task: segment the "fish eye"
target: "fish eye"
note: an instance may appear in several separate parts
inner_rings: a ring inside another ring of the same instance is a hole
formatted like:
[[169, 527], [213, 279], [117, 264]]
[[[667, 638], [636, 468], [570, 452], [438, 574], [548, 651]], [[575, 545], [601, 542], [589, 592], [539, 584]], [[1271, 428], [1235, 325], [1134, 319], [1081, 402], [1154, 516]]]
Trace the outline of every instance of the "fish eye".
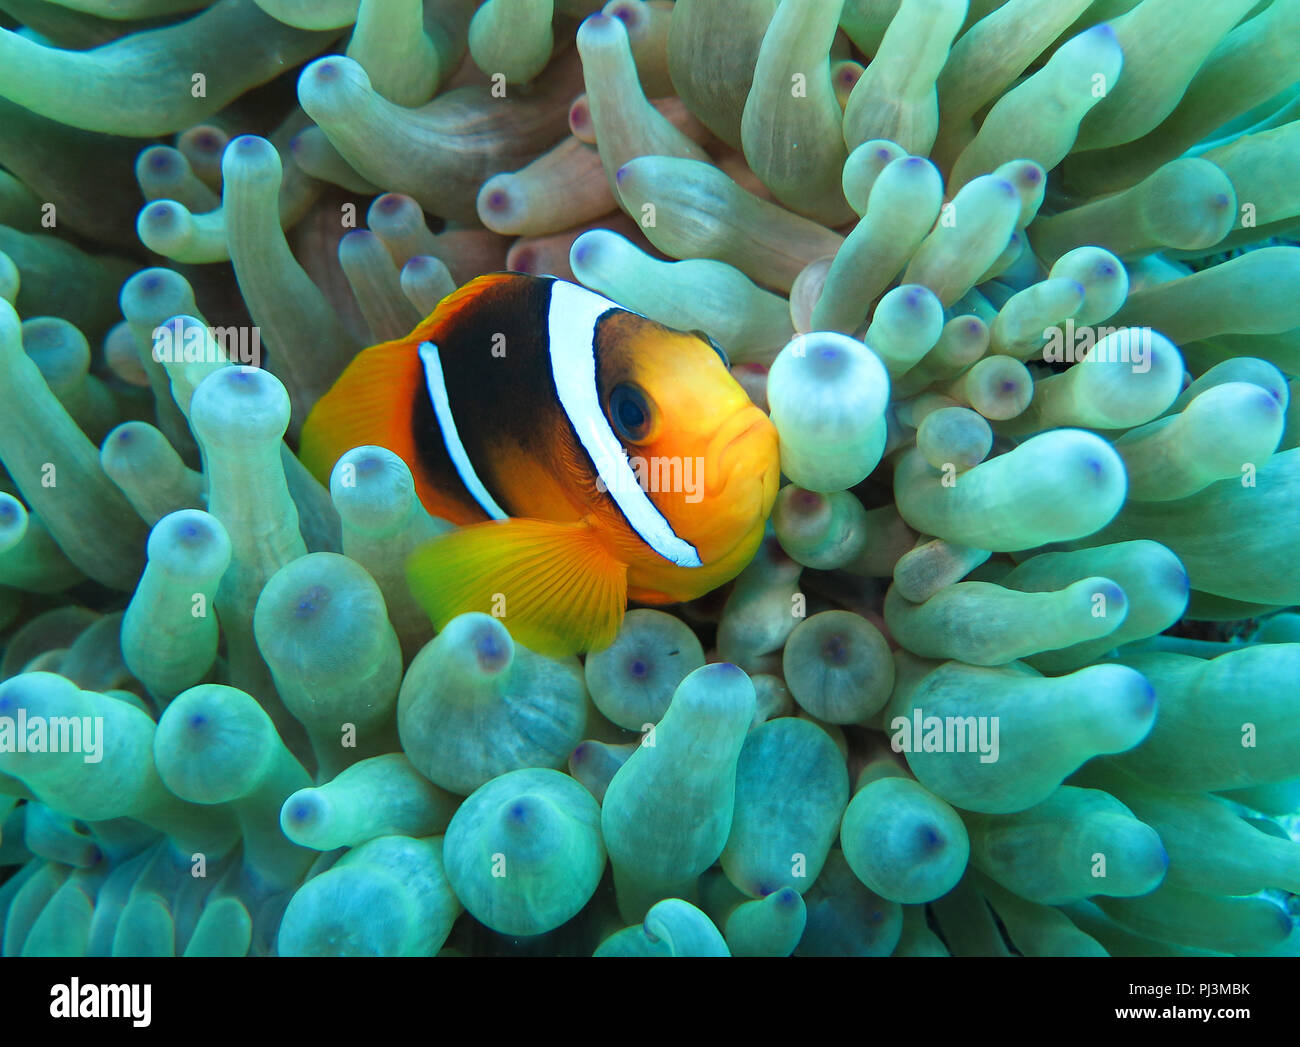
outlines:
[[612, 388], [609, 399], [609, 412], [615, 428], [621, 438], [633, 442], [637, 442], [645, 438], [650, 428], [651, 414], [649, 405], [643, 392], [635, 385], [628, 383], [622, 383]]
[[705, 332], [701, 330], [696, 330], [689, 332], [709, 344], [722, 361], [725, 367], [730, 368], [731, 364], [728, 356], [721, 346]]

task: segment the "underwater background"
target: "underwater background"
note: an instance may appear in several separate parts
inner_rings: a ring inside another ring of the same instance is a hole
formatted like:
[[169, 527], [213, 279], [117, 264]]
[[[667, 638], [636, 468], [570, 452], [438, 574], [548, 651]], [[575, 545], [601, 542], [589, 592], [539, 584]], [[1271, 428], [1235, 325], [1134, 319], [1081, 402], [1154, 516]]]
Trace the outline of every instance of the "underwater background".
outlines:
[[[1295, 955], [1300, 866], [1300, 59], [1300, 0], [779, 0], [343, 0], [0, 0], [0, 919], [4, 955]], [[628, 610], [613, 646], [580, 657], [548, 658], [512, 641], [509, 614], [464, 613], [436, 635], [405, 581], [407, 555], [451, 526], [424, 511], [407, 464], [384, 447], [349, 450], [322, 485], [295, 455], [305, 417], [360, 349], [407, 333], [457, 286], [503, 268], [571, 279], [655, 321], [709, 334], [779, 433], [783, 485], [762, 547], [734, 581], [690, 604]]]

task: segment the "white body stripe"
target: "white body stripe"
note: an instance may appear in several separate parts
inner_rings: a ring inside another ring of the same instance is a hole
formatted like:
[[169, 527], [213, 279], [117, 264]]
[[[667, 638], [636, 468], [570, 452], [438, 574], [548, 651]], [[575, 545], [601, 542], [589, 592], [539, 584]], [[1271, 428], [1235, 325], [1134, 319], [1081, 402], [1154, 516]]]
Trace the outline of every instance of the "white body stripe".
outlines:
[[595, 328], [598, 318], [617, 304], [577, 285], [557, 280], [552, 285], [548, 322], [551, 368], [559, 398], [576, 434], [591, 458], [606, 489], [637, 534], [657, 553], [682, 568], [703, 566], [697, 550], [676, 534], [639, 484], [622, 445], [614, 433], [600, 407], [596, 373]]
[[508, 519], [508, 515], [497, 504], [480, 479], [470, 460], [458, 433], [452, 413], [439, 354], [437, 347], [428, 341], [419, 346], [419, 355], [423, 364], [428, 392], [443, 438], [447, 452], [462, 482], [478, 504], [493, 519]]

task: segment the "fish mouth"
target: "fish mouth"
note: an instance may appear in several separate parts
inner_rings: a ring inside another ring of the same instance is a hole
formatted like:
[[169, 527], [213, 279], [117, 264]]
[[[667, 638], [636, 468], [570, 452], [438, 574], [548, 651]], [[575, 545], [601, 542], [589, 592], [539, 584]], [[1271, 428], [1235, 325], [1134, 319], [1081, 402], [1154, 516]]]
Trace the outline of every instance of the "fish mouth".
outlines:
[[754, 420], [740, 433], [727, 442], [722, 451], [722, 458], [725, 459], [729, 451], [744, 440], [751, 434], [763, 427], [764, 423], [768, 420], [765, 415]]
[[[732, 474], [744, 458], [746, 447], [752, 443], [756, 435], [771, 429], [771, 421], [757, 406], [750, 409], [738, 412], [723, 428], [714, 441], [708, 461], [711, 466], [706, 484], [707, 489], [714, 493], [725, 490]], [[774, 450], [777, 442], [773, 438], [772, 442]]]

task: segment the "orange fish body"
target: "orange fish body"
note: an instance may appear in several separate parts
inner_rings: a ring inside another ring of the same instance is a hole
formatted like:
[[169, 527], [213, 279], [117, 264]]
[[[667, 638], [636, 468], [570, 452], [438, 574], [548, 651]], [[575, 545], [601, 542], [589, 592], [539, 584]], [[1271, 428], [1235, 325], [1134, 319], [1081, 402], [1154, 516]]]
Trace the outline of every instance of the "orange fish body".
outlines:
[[597, 649], [613, 641], [628, 599], [661, 604], [696, 598], [735, 576], [754, 556], [776, 493], [779, 472], [776, 430], [732, 377], [721, 352], [705, 335], [668, 329], [581, 287], [557, 279], [502, 273], [478, 277], [447, 298], [409, 336], [362, 351], [314, 408], [303, 429], [299, 456], [323, 483], [341, 455], [357, 445], [384, 445], [409, 464], [420, 500], [430, 513], [463, 526], [415, 551], [407, 568], [412, 589], [438, 628], [465, 611], [497, 612], [518, 642], [549, 655]]

